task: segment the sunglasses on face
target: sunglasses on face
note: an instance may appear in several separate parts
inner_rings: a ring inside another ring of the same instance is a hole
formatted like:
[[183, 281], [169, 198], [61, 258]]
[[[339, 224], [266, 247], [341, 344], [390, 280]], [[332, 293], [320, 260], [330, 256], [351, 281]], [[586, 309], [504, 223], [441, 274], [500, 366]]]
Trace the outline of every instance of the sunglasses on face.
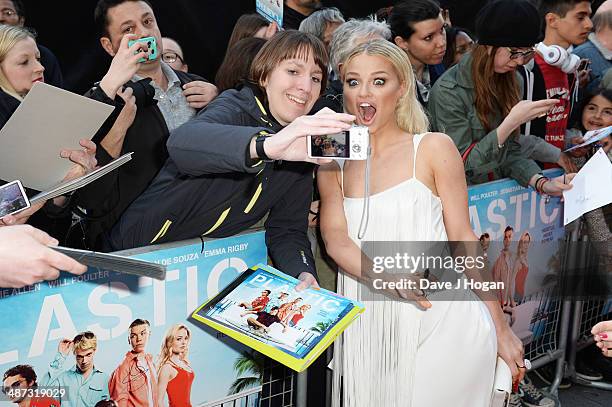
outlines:
[[528, 60], [532, 58], [535, 54], [536, 50], [533, 47], [529, 49], [524, 51], [516, 50], [511, 49], [513, 48], [507, 48], [508, 51], [510, 55], [510, 60], [515, 60], [522, 57], [523, 59]]
[[73, 342], [78, 342], [82, 340], [84, 338], [89, 340], [94, 338], [95, 337], [94, 333], [90, 331], [86, 331], [75, 336], [73, 340]]
[[181, 63], [184, 63], [183, 59], [176, 53], [174, 52], [164, 52], [162, 55], [162, 60], [167, 63], [174, 63], [177, 59], [180, 60]]

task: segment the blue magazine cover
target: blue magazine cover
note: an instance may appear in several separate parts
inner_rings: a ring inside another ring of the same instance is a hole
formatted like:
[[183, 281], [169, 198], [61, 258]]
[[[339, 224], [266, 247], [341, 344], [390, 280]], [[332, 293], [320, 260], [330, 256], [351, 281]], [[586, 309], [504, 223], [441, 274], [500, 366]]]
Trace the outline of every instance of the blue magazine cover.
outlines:
[[244, 277], [228, 288], [228, 292], [221, 293], [218, 300], [214, 300], [196, 312], [195, 317], [211, 320], [231, 329], [242, 333], [262, 343], [270, 345], [292, 357], [300, 359], [304, 358], [356, 305], [353, 301], [326, 290], [312, 289], [296, 292], [295, 288], [298, 281], [288, 276], [281, 276], [261, 268], [245, 272]]

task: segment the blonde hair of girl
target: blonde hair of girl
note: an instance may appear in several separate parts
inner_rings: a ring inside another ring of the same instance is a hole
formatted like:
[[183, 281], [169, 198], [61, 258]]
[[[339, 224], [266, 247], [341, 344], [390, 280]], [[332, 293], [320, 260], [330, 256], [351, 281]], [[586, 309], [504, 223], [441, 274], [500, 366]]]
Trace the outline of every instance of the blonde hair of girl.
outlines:
[[401, 83], [405, 86], [406, 90], [398, 102], [395, 112], [395, 116], [398, 127], [404, 131], [413, 134], [418, 134], [428, 131], [429, 123], [426, 113], [416, 97], [416, 84], [414, 75], [411, 64], [407, 55], [402, 49], [388, 41], [378, 39], [370, 42], [363, 43], [358, 46], [341, 62], [345, 67], [354, 57], [364, 54], [370, 56], [379, 56], [388, 60], [393, 66]]
[[[36, 39], [33, 33], [22, 27], [0, 24], [0, 65], [4, 61], [7, 55], [17, 43], [28, 38]], [[23, 97], [17, 93], [5, 75], [3, 70], [0, 67], [0, 88], [6, 93], [21, 101], [23, 100]]]
[[[176, 336], [181, 329], [185, 329], [189, 342], [191, 337], [191, 333], [188, 327], [182, 324], [176, 324], [169, 328], [166, 334], [160, 350], [158, 365], [158, 371], [160, 371], [162, 366], [168, 362], [173, 355], [172, 349]], [[189, 350], [188, 346], [184, 353], [180, 354], [180, 358], [189, 364], [187, 357]]]

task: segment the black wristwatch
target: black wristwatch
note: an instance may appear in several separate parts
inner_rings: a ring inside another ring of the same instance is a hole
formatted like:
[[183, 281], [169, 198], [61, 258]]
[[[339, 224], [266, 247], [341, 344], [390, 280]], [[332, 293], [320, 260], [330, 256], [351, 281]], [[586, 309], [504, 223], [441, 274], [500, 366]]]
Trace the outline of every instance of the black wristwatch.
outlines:
[[265, 152], [264, 145], [264, 143], [267, 138], [267, 136], [260, 135], [256, 137], [255, 144], [256, 153], [259, 159], [269, 162], [273, 161], [275, 160], [270, 159]]

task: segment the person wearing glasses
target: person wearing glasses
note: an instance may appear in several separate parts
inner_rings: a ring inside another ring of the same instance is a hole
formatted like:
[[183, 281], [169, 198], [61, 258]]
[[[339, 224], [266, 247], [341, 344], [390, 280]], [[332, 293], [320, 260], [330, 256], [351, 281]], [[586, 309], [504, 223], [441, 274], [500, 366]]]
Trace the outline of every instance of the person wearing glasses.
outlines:
[[4, 374], [2, 391], [9, 401], [21, 407], [60, 407], [60, 402], [48, 396], [36, 396], [34, 391], [30, 391], [37, 388], [37, 376], [32, 366], [28, 365], [17, 365], [7, 370]]
[[167, 37], [163, 37], [162, 42], [163, 46], [162, 61], [169, 65], [174, 71], [188, 72], [188, 66], [185, 62], [183, 51], [181, 47], [178, 42], [171, 38]]
[[125, 357], [121, 363], [112, 373], [108, 384], [111, 397], [116, 403], [118, 407], [158, 407], [157, 392], [157, 374], [152, 355], [146, 352], [146, 348], [151, 332], [149, 320], [137, 319], [130, 323], [128, 341], [132, 349], [126, 353]]
[[[26, 14], [24, 2], [21, 0], [0, 0], [0, 24], [24, 27]], [[47, 48], [39, 44], [37, 44], [40, 54], [40, 63], [45, 67], [45, 82], [54, 86], [62, 88], [63, 86], [63, 78], [59, 62], [54, 54]]]
[[[97, 338], [93, 332], [85, 331], [75, 336], [73, 340], [65, 338], [59, 342], [57, 354], [49, 366], [49, 370], [42, 379], [40, 385], [47, 387], [56, 387], [65, 390], [66, 397], [60, 400], [62, 407], [92, 407], [102, 400], [109, 399], [108, 381], [108, 375], [95, 367], [94, 358], [97, 348]], [[67, 370], [64, 365], [67, 358], [71, 351], [75, 356], [76, 364]]]
[[517, 67], [529, 62], [535, 54], [534, 46], [540, 34], [540, 18], [537, 10], [528, 0], [496, 0], [484, 7], [476, 18], [476, 32], [479, 42], [471, 53], [464, 56], [459, 63], [445, 72], [432, 89], [428, 107], [433, 131], [442, 131], [449, 135], [462, 155], [468, 184], [478, 184], [509, 176], [524, 186], [530, 185], [539, 192], [557, 196], [572, 186], [568, 185], [573, 176], [550, 179], [543, 176], [537, 163], [522, 154], [519, 139], [519, 127], [530, 120], [544, 115], [557, 104], [557, 99], [547, 99], [536, 101], [522, 101], [520, 93], [520, 76], [516, 73]]

